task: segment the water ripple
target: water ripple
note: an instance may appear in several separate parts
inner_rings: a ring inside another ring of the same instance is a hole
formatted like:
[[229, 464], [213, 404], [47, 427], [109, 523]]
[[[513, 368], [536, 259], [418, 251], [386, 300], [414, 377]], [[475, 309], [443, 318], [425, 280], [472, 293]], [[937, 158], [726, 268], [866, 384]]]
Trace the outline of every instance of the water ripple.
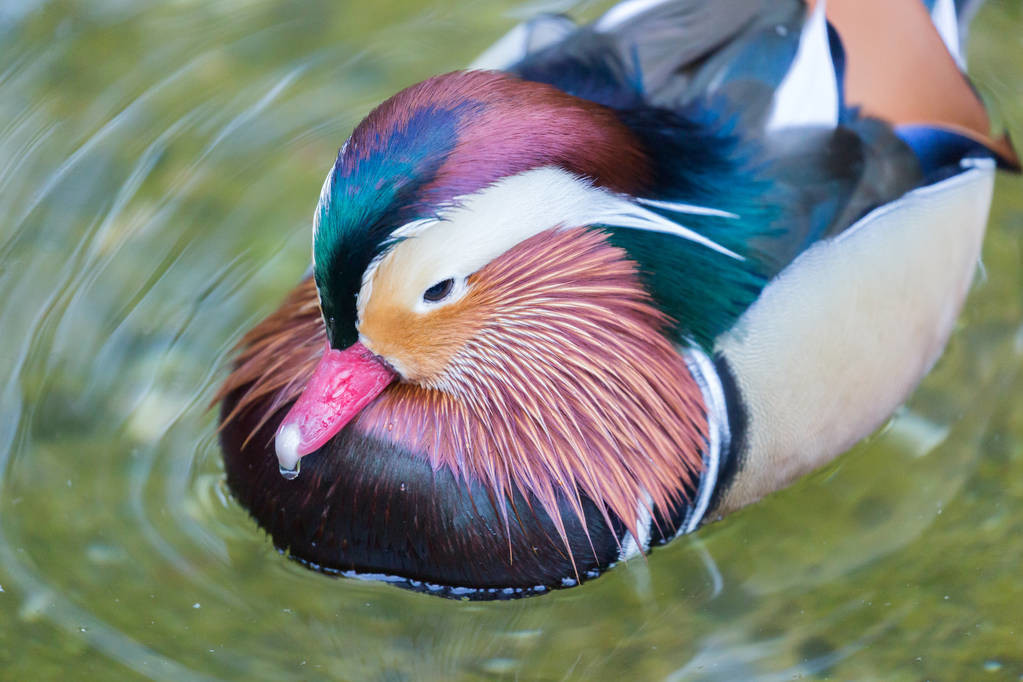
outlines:
[[[17, 28], [0, 37], [0, 227], [0, 453], [0, 604], [5, 614], [0, 665], [15, 680], [45, 676], [53, 660], [88, 676], [191, 679], [561, 677], [714, 678], [717, 673], [880, 677], [909, 648], [965, 650], [951, 632], [927, 630], [936, 620], [961, 625], [987, 607], [984, 660], [1011, 670], [1011, 659], [991, 653], [1009, 637], [1021, 602], [940, 569], [949, 553], [969, 552], [990, 575], [1009, 585], [1023, 548], [1018, 539], [1023, 426], [1006, 397], [1023, 392], [1018, 262], [1021, 182], [999, 195], [986, 260], [990, 276], [945, 358], [892, 427], [824, 471], [743, 514], [610, 572], [584, 589], [516, 603], [467, 604], [403, 592], [380, 584], [329, 579], [282, 558], [227, 492], [209, 402], [240, 334], [274, 307], [308, 264], [309, 219], [324, 175], [349, 129], [381, 98], [408, 83], [467, 60], [509, 25], [501, 13], [520, 5], [459, 3], [433, 7], [306, 4], [302, 12], [277, 1], [110, 4], [86, 0], [75, 17], [30, 2], [17, 11]], [[934, 595], [963, 595], [959, 606]], [[1005, 613], [989, 606], [995, 597], [1006, 602]]]

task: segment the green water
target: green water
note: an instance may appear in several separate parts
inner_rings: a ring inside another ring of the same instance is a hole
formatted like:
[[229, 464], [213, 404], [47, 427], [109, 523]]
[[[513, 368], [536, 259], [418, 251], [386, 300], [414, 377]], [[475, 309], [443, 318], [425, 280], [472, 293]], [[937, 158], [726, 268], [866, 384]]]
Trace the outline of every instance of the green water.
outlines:
[[[296, 3], [249, 0], [153, 4], [108, 0], [74, 2], [7, 0], [0, 4], [0, 521], [0, 679], [489, 679], [789, 679], [795, 676], [865, 679], [1023, 679], [1023, 180], [1000, 177], [984, 258], [985, 267], [945, 356], [897, 418], [882, 433], [788, 490], [577, 589], [510, 603], [463, 603], [312, 573], [282, 558], [226, 492], [208, 404], [239, 334], [272, 309], [307, 266], [311, 213], [324, 175], [349, 130], [373, 105], [402, 86], [466, 63], [519, 18], [543, 9], [595, 15], [596, 4], [436, 0], [426, 10], [415, 3]], [[980, 87], [1023, 138], [1023, 9], [1008, 0], [985, 7], [974, 26], [970, 65]]]

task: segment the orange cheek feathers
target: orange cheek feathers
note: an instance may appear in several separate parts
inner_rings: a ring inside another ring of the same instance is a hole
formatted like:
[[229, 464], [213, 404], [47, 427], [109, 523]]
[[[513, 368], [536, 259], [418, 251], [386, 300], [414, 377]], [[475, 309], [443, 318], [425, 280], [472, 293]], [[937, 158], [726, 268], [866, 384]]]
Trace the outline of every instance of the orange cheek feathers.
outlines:
[[470, 293], [461, 301], [424, 313], [415, 312], [394, 304], [382, 304], [371, 301], [364, 313], [360, 332], [373, 352], [386, 358], [402, 373], [404, 380], [422, 385], [430, 385], [440, 380], [452, 358], [478, 330], [480, 316], [476, 310], [476, 302]]

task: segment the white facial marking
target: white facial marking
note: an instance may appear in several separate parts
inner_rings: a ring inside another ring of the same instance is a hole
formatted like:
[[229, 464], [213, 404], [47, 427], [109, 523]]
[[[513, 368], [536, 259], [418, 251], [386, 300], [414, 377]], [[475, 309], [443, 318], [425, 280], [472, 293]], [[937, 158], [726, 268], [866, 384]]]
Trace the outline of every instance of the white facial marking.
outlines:
[[[738, 255], [707, 238], [639, 204], [633, 198], [594, 186], [587, 180], [557, 168], [545, 167], [507, 177], [475, 193], [461, 197], [435, 219], [414, 221], [397, 229], [394, 234], [403, 239], [367, 268], [357, 303], [360, 317], [372, 293], [374, 276], [384, 262], [388, 262], [403, 279], [400, 294], [401, 301], [411, 309], [422, 312], [453, 303], [463, 297], [469, 288], [465, 284], [469, 276], [517, 244], [546, 230], [591, 225], [604, 225], [673, 234], [728, 256], [741, 259]], [[442, 301], [431, 303], [422, 300], [422, 294], [430, 287], [448, 278], [455, 280], [454, 292]], [[680, 203], [652, 201], [653, 206], [669, 205], [674, 210], [725, 217], [736, 217], [727, 212]]]
[[669, 211], [679, 213], [685, 213], [693, 215], [702, 215], [736, 219], [740, 217], [737, 214], [722, 210], [681, 202], [669, 201], [644, 198], [637, 198], [638, 202], [644, 205]]

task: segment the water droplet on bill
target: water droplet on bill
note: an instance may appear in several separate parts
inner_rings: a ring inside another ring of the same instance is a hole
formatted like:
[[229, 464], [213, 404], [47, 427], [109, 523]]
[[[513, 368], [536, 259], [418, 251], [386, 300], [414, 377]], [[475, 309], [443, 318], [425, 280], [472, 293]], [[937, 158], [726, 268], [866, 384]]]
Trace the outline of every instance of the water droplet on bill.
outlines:
[[288, 480], [293, 480], [298, 477], [300, 470], [300, 460], [296, 460], [294, 467], [290, 469], [282, 465], [279, 465], [279, 472], [281, 476]]

